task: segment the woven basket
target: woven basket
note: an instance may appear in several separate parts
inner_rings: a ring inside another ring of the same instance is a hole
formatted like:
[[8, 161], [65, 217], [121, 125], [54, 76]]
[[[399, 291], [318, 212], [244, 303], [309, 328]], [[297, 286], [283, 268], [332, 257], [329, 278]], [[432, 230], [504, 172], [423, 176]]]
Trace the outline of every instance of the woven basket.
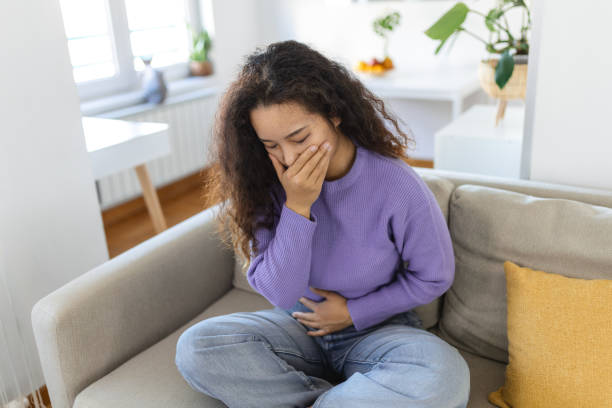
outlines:
[[481, 86], [487, 94], [494, 98], [506, 100], [515, 99], [525, 99], [527, 79], [527, 64], [515, 63], [512, 75], [502, 90], [495, 81], [495, 70], [499, 60], [491, 59], [485, 61], [481, 61], [479, 65], [478, 74]]

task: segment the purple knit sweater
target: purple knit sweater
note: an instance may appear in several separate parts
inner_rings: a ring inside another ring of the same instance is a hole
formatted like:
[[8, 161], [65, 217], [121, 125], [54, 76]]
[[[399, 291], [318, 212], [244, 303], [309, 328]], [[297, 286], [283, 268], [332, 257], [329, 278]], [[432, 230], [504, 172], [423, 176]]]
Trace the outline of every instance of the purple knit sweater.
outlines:
[[281, 186], [276, 191], [280, 217], [276, 218], [272, 230], [258, 228], [255, 233], [259, 246], [257, 255], [251, 250], [251, 263], [247, 272], [247, 279], [252, 287], [276, 306], [288, 310], [303, 296], [318, 302], [325, 299], [310, 290], [309, 286], [339, 293], [347, 299], [347, 306], [356, 330], [362, 330], [379, 323], [396, 314], [430, 302], [448, 290], [454, 278], [455, 263], [451, 239], [446, 222], [434, 195], [417, 173], [402, 160], [386, 157], [356, 144], [356, 157], [348, 173], [336, 180], [323, 182], [321, 193], [311, 208], [311, 220], [285, 206], [286, 196]]

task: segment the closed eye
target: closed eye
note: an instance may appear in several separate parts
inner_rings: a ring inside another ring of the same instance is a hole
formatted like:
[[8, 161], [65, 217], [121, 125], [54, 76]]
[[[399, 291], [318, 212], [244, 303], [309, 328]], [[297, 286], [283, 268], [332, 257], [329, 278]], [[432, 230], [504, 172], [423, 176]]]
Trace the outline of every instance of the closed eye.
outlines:
[[[295, 143], [301, 144], [311, 135], [309, 134], [302, 139], [298, 141], [295, 141]], [[273, 145], [275, 146], [269, 146], [267, 147], [272, 149], [277, 147], [277, 145]]]

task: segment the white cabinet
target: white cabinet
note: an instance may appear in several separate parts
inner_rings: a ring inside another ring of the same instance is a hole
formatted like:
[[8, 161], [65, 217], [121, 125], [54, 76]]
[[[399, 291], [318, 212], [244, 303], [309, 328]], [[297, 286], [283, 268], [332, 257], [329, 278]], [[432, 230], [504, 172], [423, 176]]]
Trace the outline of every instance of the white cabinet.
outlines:
[[446, 126], [435, 133], [434, 140], [434, 168], [438, 169], [476, 173], [501, 177], [520, 178], [521, 157], [523, 136], [524, 106], [507, 106], [504, 119], [495, 127], [496, 105], [474, 105]]

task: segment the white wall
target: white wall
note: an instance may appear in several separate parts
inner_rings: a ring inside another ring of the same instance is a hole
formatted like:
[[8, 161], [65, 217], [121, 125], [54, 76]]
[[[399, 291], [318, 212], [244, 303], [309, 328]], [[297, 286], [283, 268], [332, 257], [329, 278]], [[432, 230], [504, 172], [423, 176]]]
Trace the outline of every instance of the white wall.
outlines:
[[[5, 349], [4, 338], [0, 336], [0, 375], [5, 382], [10, 400], [17, 396], [17, 387], [24, 395], [44, 384], [30, 320], [31, 308], [38, 299], [106, 260], [108, 256], [100, 210], [81, 125], [77, 94], [73, 79], [58, 0], [0, 1], [0, 126], [0, 316], [3, 332], [9, 347]], [[16, 366], [18, 386], [12, 382], [11, 363]], [[28, 368], [33, 378], [33, 385], [27, 378]], [[23, 346], [17, 333], [23, 334]]]
[[259, 2], [251, 0], [200, 0], [200, 6], [204, 22], [209, 18], [204, 14], [211, 10], [206, 6], [212, 3], [212, 12], [214, 16], [214, 42], [210, 52], [216, 72], [221, 82], [226, 85], [235, 78], [243, 61], [243, 56], [252, 52], [257, 44], [257, 40], [259, 36], [260, 24], [257, 11]]
[[608, 97], [612, 94], [612, 82], [609, 77], [612, 70], [612, 56], [609, 51], [609, 39], [605, 33], [612, 16], [612, 3], [595, 0], [581, 1], [579, 7], [574, 2], [561, 2], [549, 0], [540, 0], [535, 3], [534, 13], [539, 29], [533, 33], [536, 50], [529, 58], [528, 89], [526, 109], [525, 133], [523, 173], [536, 180], [612, 190], [612, 137], [609, 120], [612, 116], [612, 105]]

